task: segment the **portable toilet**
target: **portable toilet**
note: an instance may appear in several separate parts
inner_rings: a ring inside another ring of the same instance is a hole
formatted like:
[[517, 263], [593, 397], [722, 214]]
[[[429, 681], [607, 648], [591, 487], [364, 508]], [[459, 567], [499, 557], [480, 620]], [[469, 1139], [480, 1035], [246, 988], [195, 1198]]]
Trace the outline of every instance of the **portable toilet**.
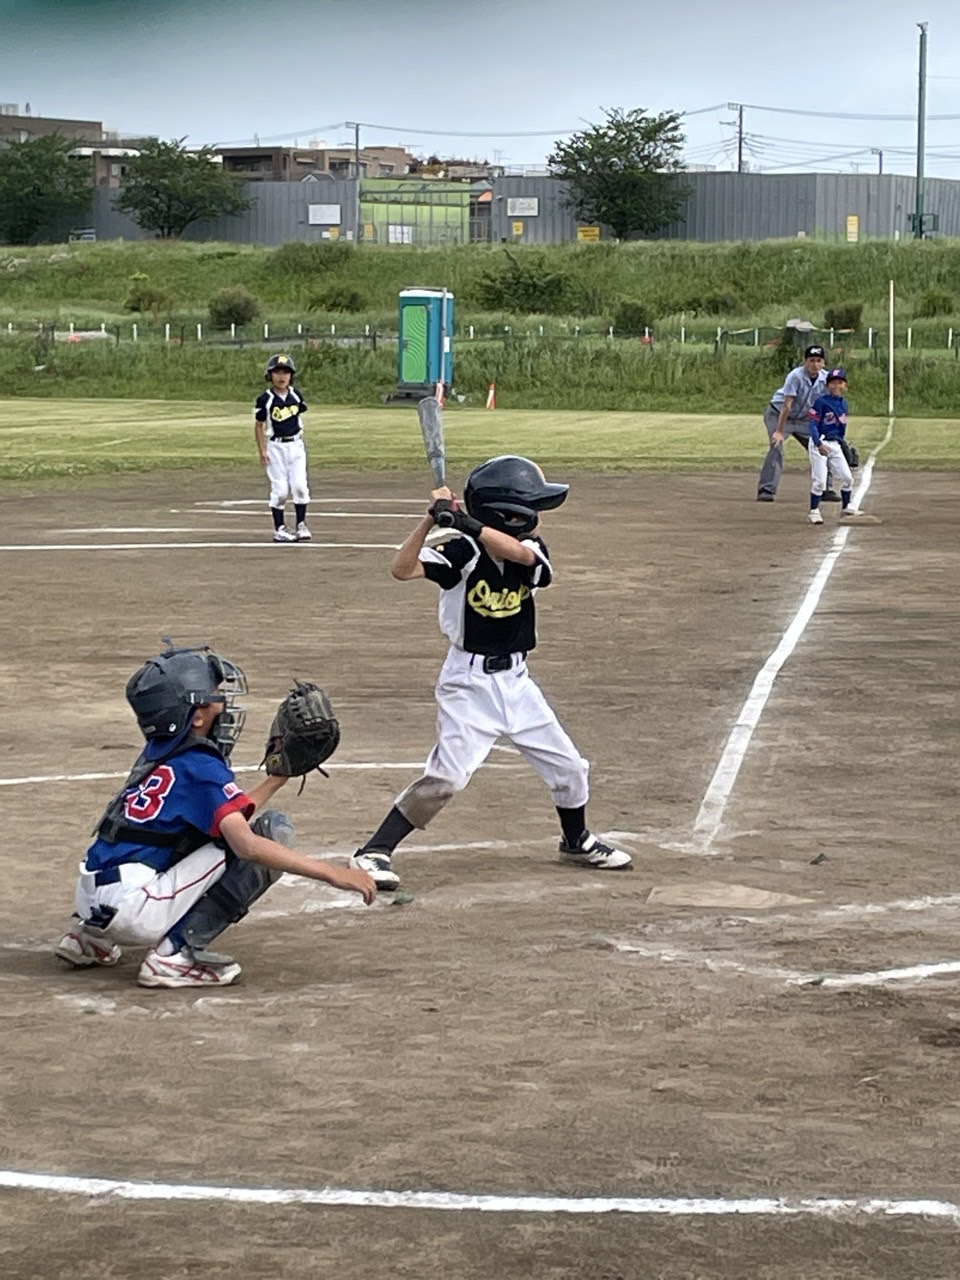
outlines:
[[446, 289], [410, 287], [399, 292], [398, 398], [415, 399], [434, 394], [437, 384], [442, 383], [446, 394], [451, 389], [453, 374], [452, 338], [454, 319], [454, 295]]

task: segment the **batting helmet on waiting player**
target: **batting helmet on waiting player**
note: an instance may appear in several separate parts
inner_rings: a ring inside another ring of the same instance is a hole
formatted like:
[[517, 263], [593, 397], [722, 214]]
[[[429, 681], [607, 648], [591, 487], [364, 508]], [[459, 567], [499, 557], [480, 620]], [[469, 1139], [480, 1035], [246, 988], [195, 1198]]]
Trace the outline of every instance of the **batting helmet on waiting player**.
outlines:
[[530, 459], [514, 455], [502, 455], [489, 460], [474, 469], [467, 479], [464, 491], [464, 501], [469, 514], [489, 526], [513, 534], [530, 533], [536, 526], [540, 512], [558, 507], [566, 500], [569, 485], [547, 482], [540, 468]]
[[289, 355], [283, 354], [276, 354], [271, 357], [267, 364], [265, 371], [265, 378], [269, 380], [273, 372], [278, 370], [289, 372], [292, 378], [296, 376], [296, 369], [293, 360]]

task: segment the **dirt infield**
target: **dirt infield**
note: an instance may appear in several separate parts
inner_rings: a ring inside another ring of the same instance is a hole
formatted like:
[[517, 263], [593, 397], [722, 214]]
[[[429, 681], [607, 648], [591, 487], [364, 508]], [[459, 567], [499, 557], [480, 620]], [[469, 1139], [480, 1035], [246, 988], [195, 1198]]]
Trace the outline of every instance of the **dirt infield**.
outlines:
[[[789, 472], [774, 506], [753, 503], [753, 477], [582, 478], [545, 528], [558, 580], [539, 600], [541, 644], [530, 665], [593, 767], [592, 823], [636, 853], [632, 874], [601, 876], [559, 866], [550, 796], [514, 752], [498, 748], [467, 790], [396, 859], [414, 902], [364, 908], [312, 882], [281, 883], [224, 942], [245, 966], [241, 983], [217, 995], [137, 989], [135, 954], [113, 971], [67, 973], [49, 953], [71, 908], [73, 876], [91, 826], [116, 784], [110, 777], [31, 783], [33, 777], [124, 772], [139, 747], [122, 686], [163, 635], [214, 644], [245, 667], [253, 691], [236, 765], [255, 765], [272, 708], [294, 676], [319, 678], [331, 692], [345, 731], [333, 774], [284, 799], [306, 851], [345, 856], [374, 826], [431, 744], [432, 690], [442, 653], [431, 585], [392, 583], [385, 566], [419, 508], [417, 477], [314, 476], [313, 545], [272, 546], [258, 483], [204, 476], [5, 499], [0, 507], [0, 783], [4, 830], [0, 941], [2, 1170], [207, 1187], [482, 1193], [503, 1198], [490, 1210], [256, 1205], [0, 1189], [0, 1273], [12, 1280], [105, 1280], [501, 1277], [750, 1277], [759, 1280], [955, 1276], [960, 1223], [838, 1209], [739, 1215], [677, 1207], [677, 1197], [957, 1201], [960, 973], [917, 968], [960, 960], [956, 674], [960, 661], [960, 483], [953, 475], [875, 475], [868, 503], [884, 524], [852, 530], [810, 624], [779, 675], [730, 794], [718, 840], [697, 852], [690, 834], [717, 761], [757, 673], [791, 621], [832, 537], [833, 507], [822, 530], [805, 525], [802, 473]], [[590, 1213], [582, 1197], [665, 1197], [664, 1213]], [[575, 1197], [574, 1212], [538, 1212], [524, 1196]], [[744, 890], [773, 895], [749, 907]]]

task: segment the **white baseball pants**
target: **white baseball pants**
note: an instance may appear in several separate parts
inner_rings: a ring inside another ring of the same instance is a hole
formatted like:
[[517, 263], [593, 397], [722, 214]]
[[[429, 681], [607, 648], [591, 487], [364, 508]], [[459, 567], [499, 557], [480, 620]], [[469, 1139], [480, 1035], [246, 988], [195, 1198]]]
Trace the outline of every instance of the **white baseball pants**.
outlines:
[[822, 441], [829, 451], [827, 455], [821, 454], [811, 438], [808, 448], [811, 468], [811, 493], [822, 494], [826, 488], [828, 475], [839, 479], [841, 491], [849, 491], [853, 484], [853, 477], [838, 441]]
[[483, 657], [451, 646], [441, 671], [435, 693], [438, 707], [437, 740], [428, 757], [423, 776], [404, 790], [394, 803], [414, 826], [424, 829], [456, 792], [464, 788], [501, 736], [509, 739], [544, 780], [557, 807], [576, 808], [587, 805], [589, 766], [559, 722], [542, 691], [529, 674], [523, 654], [513, 654], [509, 670], [485, 673]]
[[301, 435], [287, 442], [271, 439], [266, 442], [266, 469], [270, 487], [270, 508], [281, 509], [289, 498], [297, 504], [310, 503], [307, 474], [307, 458], [304, 440]]
[[139, 946], [155, 946], [224, 873], [227, 854], [212, 842], [202, 846], [162, 873], [141, 863], [128, 863], [121, 866], [121, 881], [97, 887], [94, 873], [87, 871], [81, 863], [75, 897], [75, 909], [81, 920], [87, 920], [99, 906], [115, 909], [116, 913], [104, 932], [111, 942]]

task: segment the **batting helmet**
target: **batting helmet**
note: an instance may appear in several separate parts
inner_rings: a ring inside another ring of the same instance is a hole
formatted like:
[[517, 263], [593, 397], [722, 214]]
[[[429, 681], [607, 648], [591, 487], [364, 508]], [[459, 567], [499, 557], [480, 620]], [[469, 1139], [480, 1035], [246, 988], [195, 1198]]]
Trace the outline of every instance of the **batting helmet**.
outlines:
[[265, 379], [269, 380], [273, 372], [278, 370], [289, 372], [292, 378], [296, 376], [296, 369], [292, 357], [286, 354], [276, 354], [271, 357], [267, 364], [265, 371]]
[[169, 748], [187, 733], [196, 708], [213, 703], [222, 703], [223, 709], [210, 732], [210, 738], [227, 758], [242, 730], [246, 712], [236, 704], [236, 698], [247, 691], [246, 677], [238, 666], [208, 647], [176, 649], [171, 647], [147, 662], [128, 680], [126, 696], [148, 745], [156, 750]]
[[539, 467], [530, 459], [514, 455], [502, 455], [489, 460], [474, 469], [468, 477], [464, 491], [464, 501], [469, 514], [490, 527], [515, 535], [530, 533], [537, 525], [539, 513], [559, 507], [567, 497], [569, 485], [548, 483]]

